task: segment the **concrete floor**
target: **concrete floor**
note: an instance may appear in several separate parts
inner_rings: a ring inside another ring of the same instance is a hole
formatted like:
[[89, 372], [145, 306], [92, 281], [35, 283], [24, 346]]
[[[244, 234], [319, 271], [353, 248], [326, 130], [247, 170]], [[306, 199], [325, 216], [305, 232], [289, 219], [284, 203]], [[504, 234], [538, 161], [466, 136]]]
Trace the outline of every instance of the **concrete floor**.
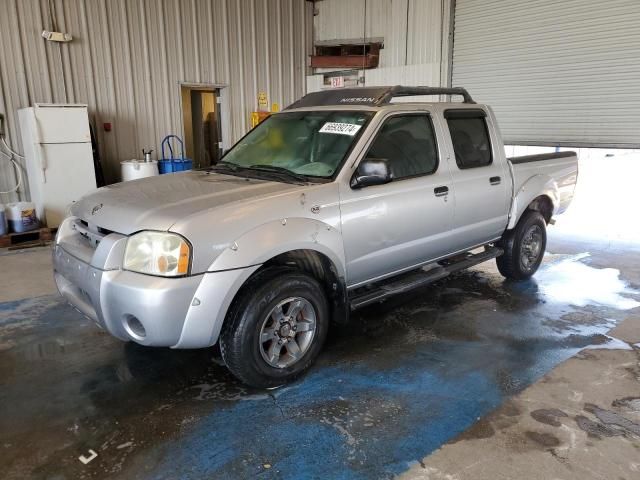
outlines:
[[[608, 332], [604, 343], [590, 345], [548, 373], [543, 378], [507, 400], [497, 409], [480, 419], [468, 429], [450, 440], [438, 450], [412, 466], [401, 478], [408, 479], [490, 480], [507, 479], [640, 479], [640, 313], [637, 306]], [[595, 268], [618, 267], [634, 288], [640, 287], [640, 257], [637, 252], [614, 250], [597, 252], [589, 260], [589, 264]], [[580, 314], [588, 322], [592, 314], [584, 312], [568, 314], [570, 319]], [[576, 289], [587, 288], [582, 280]], [[636, 293], [622, 297], [639, 298]]]
[[[2, 299], [0, 305], [0, 468], [3, 478], [235, 478], [390, 478], [398, 475], [424, 479], [493, 478], [640, 478], [640, 345], [640, 248], [552, 231], [545, 263], [534, 279], [523, 283], [504, 282], [490, 262], [424, 289], [360, 313], [349, 326], [333, 331], [318, 364], [298, 383], [270, 392], [249, 390], [234, 380], [219, 363], [215, 349], [192, 351], [148, 349], [114, 340], [64, 303], [50, 288], [47, 248], [0, 256]], [[98, 455], [87, 465], [79, 460], [93, 451]]]
[[51, 261], [48, 248], [45, 252], [35, 254], [34, 250], [17, 251], [1, 253], [0, 268], [0, 303], [52, 294], [57, 292], [51, 271]]

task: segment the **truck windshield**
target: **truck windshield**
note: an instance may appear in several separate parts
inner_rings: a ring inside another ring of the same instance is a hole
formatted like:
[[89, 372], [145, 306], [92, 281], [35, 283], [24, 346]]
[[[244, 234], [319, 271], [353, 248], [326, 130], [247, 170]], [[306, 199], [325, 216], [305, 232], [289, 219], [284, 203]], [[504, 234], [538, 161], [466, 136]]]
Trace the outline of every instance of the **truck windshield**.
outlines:
[[278, 170], [306, 177], [330, 178], [340, 166], [351, 146], [356, 142], [373, 113], [365, 111], [308, 111], [304, 112], [286, 112], [271, 116], [251, 131], [232, 148], [222, 159], [222, 163], [257, 170]]

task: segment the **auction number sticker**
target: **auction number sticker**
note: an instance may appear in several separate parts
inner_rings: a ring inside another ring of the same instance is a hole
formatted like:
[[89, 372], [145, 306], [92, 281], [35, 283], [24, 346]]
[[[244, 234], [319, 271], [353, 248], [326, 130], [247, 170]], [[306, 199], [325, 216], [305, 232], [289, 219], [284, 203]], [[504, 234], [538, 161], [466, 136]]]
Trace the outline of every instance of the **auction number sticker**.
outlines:
[[319, 131], [321, 133], [329, 133], [346, 135], [350, 136], [354, 136], [358, 131], [361, 127], [361, 125], [347, 123], [331, 122], [326, 122], [323, 126]]

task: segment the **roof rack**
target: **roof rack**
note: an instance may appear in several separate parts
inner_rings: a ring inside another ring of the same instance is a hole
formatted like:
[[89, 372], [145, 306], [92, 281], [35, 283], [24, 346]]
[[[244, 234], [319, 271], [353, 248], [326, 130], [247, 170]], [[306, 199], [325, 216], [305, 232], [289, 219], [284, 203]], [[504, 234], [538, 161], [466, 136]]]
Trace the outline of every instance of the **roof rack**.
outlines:
[[356, 105], [379, 106], [390, 103], [393, 98], [400, 97], [432, 95], [459, 95], [463, 97], [463, 102], [470, 104], [475, 103], [465, 88], [457, 87], [452, 88], [442, 87], [410, 86], [397, 86], [365, 87], [347, 88], [324, 90], [307, 94], [286, 108], [289, 109], [307, 107], [341, 105]]
[[376, 101], [376, 105], [388, 104], [394, 97], [418, 96], [429, 95], [459, 95], [463, 97], [463, 103], [475, 104], [475, 102], [465, 88], [459, 87], [437, 87], [417, 86], [413, 87], [409, 86], [398, 86], [390, 87], [386, 93]]

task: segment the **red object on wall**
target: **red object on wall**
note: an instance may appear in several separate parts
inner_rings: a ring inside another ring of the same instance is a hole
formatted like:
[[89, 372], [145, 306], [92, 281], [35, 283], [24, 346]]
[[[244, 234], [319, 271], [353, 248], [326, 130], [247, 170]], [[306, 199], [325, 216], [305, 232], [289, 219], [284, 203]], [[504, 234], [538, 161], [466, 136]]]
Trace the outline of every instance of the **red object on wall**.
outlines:
[[103, 128], [105, 132], [110, 132], [112, 129], [112, 123], [108, 122], [103, 124]]
[[378, 43], [369, 43], [371, 44], [359, 45], [355, 44], [331, 46], [316, 46], [316, 54], [311, 56], [311, 67], [316, 68], [331, 68], [335, 67], [348, 68], [377, 68], [379, 61], [379, 54], [382, 44]]
[[379, 57], [377, 55], [355, 56], [349, 55], [351, 56], [311, 56], [311, 67], [316, 68], [331, 68], [335, 67], [346, 68], [376, 68], [378, 65], [378, 61]]

